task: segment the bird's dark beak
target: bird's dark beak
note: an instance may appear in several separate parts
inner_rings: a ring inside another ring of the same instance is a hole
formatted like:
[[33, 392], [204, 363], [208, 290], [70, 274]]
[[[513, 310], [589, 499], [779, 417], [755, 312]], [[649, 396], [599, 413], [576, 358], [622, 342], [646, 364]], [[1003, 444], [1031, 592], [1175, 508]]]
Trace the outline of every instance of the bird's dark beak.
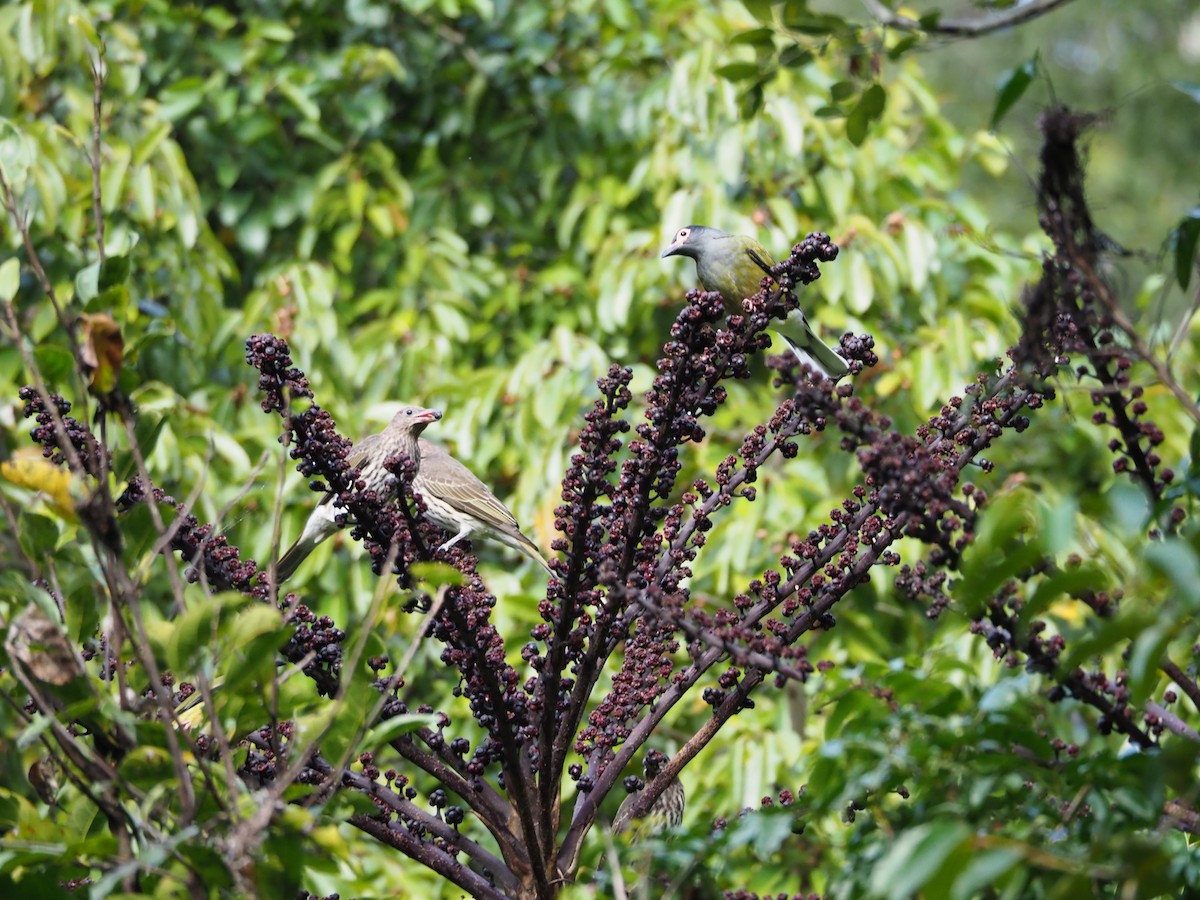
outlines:
[[673, 243], [661, 252], [660, 258], [665, 258], [676, 255], [680, 252], [681, 248], [678, 244]]

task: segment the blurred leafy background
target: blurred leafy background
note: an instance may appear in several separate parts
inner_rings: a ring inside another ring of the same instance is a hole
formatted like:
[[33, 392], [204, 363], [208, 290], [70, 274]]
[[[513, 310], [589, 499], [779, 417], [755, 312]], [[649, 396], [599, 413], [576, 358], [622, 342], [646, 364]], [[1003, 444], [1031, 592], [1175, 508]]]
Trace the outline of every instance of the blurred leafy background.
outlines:
[[[504, 498], [541, 547], [553, 540], [557, 488], [597, 377], [612, 360], [635, 367], [635, 388], [646, 388], [693, 267], [657, 257], [672, 229], [695, 221], [755, 235], [779, 257], [810, 229], [830, 232], [844, 251], [804, 297], [807, 314], [824, 333], [871, 332], [882, 363], [859, 379], [858, 392], [911, 430], [1016, 341], [1022, 284], [1037, 276], [1043, 245], [1033, 208], [1037, 106], [1054, 98], [1111, 115], [1092, 143], [1092, 195], [1113, 239], [1139, 253], [1115, 273], [1150, 340], [1165, 347], [1188, 306], [1166, 252], [1169, 230], [1196, 204], [1197, 86], [1187, 87], [1200, 54], [1200, 12], [1182, 0], [1076, 2], [1022, 27], [972, 41], [912, 40], [838, 4], [467, 0], [205, 3], [28, 0], [0, 7], [0, 163], [29, 217], [34, 242], [61, 297], [116, 318], [126, 337], [123, 382], [140, 413], [151, 474], [257, 561], [270, 559], [278, 495], [283, 541], [298, 531], [315, 497], [282, 460], [276, 422], [259, 411], [243, 339], [266, 329], [282, 334], [345, 434], [373, 432], [408, 399], [446, 411], [427, 436], [446, 443]], [[810, 653], [837, 665], [805, 687], [765, 694], [687, 771], [687, 833], [657, 850], [687, 879], [752, 890], [967, 897], [995, 884], [996, 897], [1088, 889], [1114, 870], [1140, 890], [1200, 883], [1200, 874], [1179, 833], [1154, 831], [1166, 789], [1194, 760], [1136, 754], [1082, 726], [1071, 704], [1048, 704], [1041, 676], [1007, 668], [967, 628], [972, 597], [999, 580], [1013, 548], [1030, 543], [1060, 559], [1077, 552], [1144, 606], [1087, 645], [1112, 660], [1131, 645], [1191, 649], [1197, 595], [1195, 542], [1178, 539], [1171, 563], [1148, 562], [1144, 501], [1113, 476], [1104, 432], [1091, 426], [1064, 380], [1064, 398], [977, 478], [997, 499], [954, 595], [960, 605], [938, 624], [896, 596], [886, 574], [860, 590]], [[860, 475], [833, 435], [816, 434], [787, 468], [761, 472], [758, 502], [743, 505], [715, 530], [690, 586], [698, 602], [728, 599], [841, 501]], [[303, 874], [307, 888], [346, 895], [430, 895], [437, 883], [346, 829]], [[295, 582], [315, 606], [353, 627], [376, 587], [356, 548], [337, 541], [319, 549]], [[102, 38], [104, 57], [102, 201], [108, 248], [131, 261], [127, 290], [88, 297], [75, 278], [96, 257], [89, 156], [93, 111], [91, 61]], [[712, 469], [781, 399], [762, 376], [736, 386], [680, 481]], [[536, 619], [542, 572], [485, 548], [484, 567], [514, 661]], [[50, 386], [74, 395], [62, 328], [24, 269], [14, 305]], [[0, 414], [9, 452], [25, 445], [15, 390], [30, 379], [15, 342], [0, 342]], [[1161, 454], [1187, 471], [1191, 424], [1163, 389], [1146, 395], [1168, 439]], [[1053, 737], [1082, 745], [1075, 762], [1030, 789], [1015, 743], [1045, 755]], [[773, 793], [803, 786], [804, 832], [778, 810], [741, 820], [713, 839], [710, 826]], [[1037, 81], [992, 132], [998, 84], [1036, 54]], [[49, 548], [88, 561], [70, 519], [30, 506], [50, 526]], [[607, 891], [597, 840], [578, 895]], [[1171, 361], [1194, 393], [1196, 353], [1186, 338]], [[1132, 681], [1145, 698], [1162, 694], [1152, 657]], [[1087, 627], [1064, 601], [1048, 615], [1065, 634]], [[2, 254], [25, 256], [11, 218], [0, 221]], [[389, 616], [385, 644], [416, 630], [409, 616]], [[424, 648], [420, 681], [438, 685], [437, 650]], [[148, 567], [145, 592], [169, 597], [164, 572]], [[1067, 819], [1062, 806], [1084, 793], [1091, 814]]]

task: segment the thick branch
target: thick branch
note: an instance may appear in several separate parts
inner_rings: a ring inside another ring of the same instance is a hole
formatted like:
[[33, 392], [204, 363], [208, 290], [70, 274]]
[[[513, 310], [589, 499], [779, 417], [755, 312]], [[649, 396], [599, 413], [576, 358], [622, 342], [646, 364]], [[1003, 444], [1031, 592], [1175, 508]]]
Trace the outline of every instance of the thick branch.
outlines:
[[[520, 887], [519, 882], [502, 860], [465, 836], [441, 819], [421, 809], [399, 794], [359, 773], [343, 771], [341, 778], [343, 784], [356, 789], [372, 797], [402, 817], [418, 824], [424, 829], [457, 848], [486, 869], [512, 893], [516, 893]], [[327, 764], [313, 767], [331, 777], [332, 769]]]
[[[391, 746], [405, 759], [422, 769], [464, 800], [479, 816], [480, 820], [491, 833], [501, 848], [501, 852], [510, 865], [518, 869], [529, 869], [530, 861], [526, 844], [509, 828], [514, 812], [507, 801], [483, 778], [469, 778], [458, 771], [461, 761], [453, 757], [443, 743], [436, 756], [419, 748], [410, 737], [401, 737], [391, 742]], [[434, 732], [422, 728], [416, 733], [428, 744]]]
[[421, 841], [404, 829], [395, 827], [382, 819], [358, 813], [350, 818], [350, 823], [384, 843], [400, 851], [434, 871], [480, 900], [509, 900], [504, 893], [496, 889], [487, 879], [464, 866], [448, 854], [428, 843]]

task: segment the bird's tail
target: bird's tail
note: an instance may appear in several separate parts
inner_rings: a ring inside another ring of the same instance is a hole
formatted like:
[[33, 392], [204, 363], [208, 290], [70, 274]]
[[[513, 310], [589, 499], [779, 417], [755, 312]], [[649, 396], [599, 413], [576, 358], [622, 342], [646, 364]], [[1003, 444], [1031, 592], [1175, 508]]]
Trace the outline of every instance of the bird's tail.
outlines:
[[291, 577], [299, 566], [318, 545], [338, 530], [335, 518], [338, 512], [331, 503], [321, 503], [311, 514], [301, 534], [277, 562], [275, 584], [279, 585]]
[[553, 574], [546, 560], [538, 548], [528, 537], [518, 530], [512, 532], [503, 532], [503, 539], [505, 543], [526, 555], [540, 564], [548, 574]]
[[321, 541], [302, 534], [283, 555], [277, 564], [275, 569], [276, 575], [275, 584], [281, 584], [290, 578], [299, 566]]
[[845, 359], [823, 342], [812, 330], [806, 320], [800, 317], [798, 322], [788, 321], [789, 329], [787, 334], [780, 334], [799, 361], [812, 365], [832, 379], [836, 380], [849, 373], [849, 367]]

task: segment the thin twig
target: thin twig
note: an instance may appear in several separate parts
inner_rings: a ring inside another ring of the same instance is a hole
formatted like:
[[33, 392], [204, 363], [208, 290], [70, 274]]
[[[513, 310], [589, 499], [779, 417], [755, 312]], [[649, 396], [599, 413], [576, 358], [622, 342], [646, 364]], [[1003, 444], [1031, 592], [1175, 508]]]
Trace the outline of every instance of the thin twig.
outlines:
[[107, 73], [102, 54], [97, 53], [91, 59], [91, 70], [93, 81], [93, 120], [91, 161], [93, 212], [96, 230], [97, 254], [99, 264], [103, 266], [105, 259], [105, 226], [102, 203], [101, 182], [102, 150], [101, 133], [103, 88]]
[[1196, 743], [1200, 743], [1200, 734], [1176, 715], [1155, 701], [1148, 701], [1145, 708], [1148, 714], [1157, 718], [1165, 728], [1177, 735], [1183, 737]]
[[1200, 424], [1200, 406], [1175, 378], [1164, 360], [1158, 358], [1145, 342], [1138, 330], [1125, 313], [1107, 284], [1093, 269], [1087, 260], [1078, 255], [1072, 262], [1088, 280], [1090, 287], [1102, 302], [1107, 313], [1129, 341], [1134, 352], [1154, 369], [1159, 381], [1171, 391], [1181, 406], [1196, 423]]
[[1194, 706], [1200, 712], [1200, 687], [1194, 679], [1190, 677], [1172, 660], [1167, 659], [1159, 665], [1161, 669], [1191, 700]]
[[976, 37], [1026, 22], [1047, 13], [1072, 0], [1030, 0], [1024, 3], [1019, 2], [1008, 8], [978, 14], [920, 20], [895, 12], [879, 0], [862, 0], [868, 11], [882, 25], [908, 31], [920, 31], [933, 34], [961, 37]]
[[1181, 318], [1172, 337], [1166, 357], [1168, 363], [1172, 360], [1176, 352], [1189, 332], [1192, 321], [1200, 308], [1200, 278], [1196, 278], [1196, 285], [1193, 290], [1188, 310]]

